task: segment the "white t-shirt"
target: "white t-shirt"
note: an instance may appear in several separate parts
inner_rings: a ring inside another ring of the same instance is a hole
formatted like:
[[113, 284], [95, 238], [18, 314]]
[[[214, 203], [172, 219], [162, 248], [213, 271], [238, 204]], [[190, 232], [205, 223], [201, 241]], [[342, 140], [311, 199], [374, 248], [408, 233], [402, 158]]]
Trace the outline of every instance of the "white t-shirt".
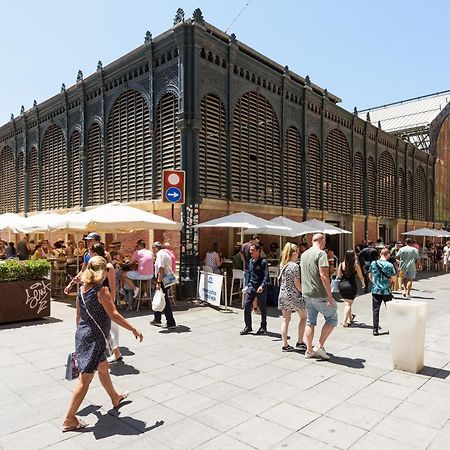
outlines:
[[155, 275], [156, 277], [161, 267], [164, 267], [165, 271], [171, 271], [171, 267], [172, 263], [170, 256], [166, 252], [161, 249], [157, 252], [155, 262]]

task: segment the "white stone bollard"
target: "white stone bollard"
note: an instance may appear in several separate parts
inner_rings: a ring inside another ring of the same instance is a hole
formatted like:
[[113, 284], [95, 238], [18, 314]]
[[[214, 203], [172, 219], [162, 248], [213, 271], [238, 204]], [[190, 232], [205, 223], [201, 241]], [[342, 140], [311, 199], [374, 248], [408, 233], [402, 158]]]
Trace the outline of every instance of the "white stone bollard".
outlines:
[[394, 369], [417, 373], [424, 368], [424, 355], [425, 335], [427, 304], [423, 302], [404, 300], [394, 300], [387, 303], [387, 307], [390, 338]]

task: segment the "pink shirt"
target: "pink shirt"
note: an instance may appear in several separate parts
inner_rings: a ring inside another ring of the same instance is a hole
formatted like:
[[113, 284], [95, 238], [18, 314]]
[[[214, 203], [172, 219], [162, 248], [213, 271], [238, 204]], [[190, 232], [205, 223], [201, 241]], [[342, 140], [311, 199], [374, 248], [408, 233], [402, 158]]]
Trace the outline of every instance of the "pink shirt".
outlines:
[[138, 271], [140, 275], [151, 276], [153, 275], [153, 254], [150, 250], [143, 248], [145, 249], [140, 249], [135, 251], [132, 257], [138, 264]]
[[174, 254], [171, 250], [167, 249], [164, 249], [165, 252], [170, 256], [171, 260], [171, 264], [173, 273], [177, 272], [176, 271], [176, 259]]

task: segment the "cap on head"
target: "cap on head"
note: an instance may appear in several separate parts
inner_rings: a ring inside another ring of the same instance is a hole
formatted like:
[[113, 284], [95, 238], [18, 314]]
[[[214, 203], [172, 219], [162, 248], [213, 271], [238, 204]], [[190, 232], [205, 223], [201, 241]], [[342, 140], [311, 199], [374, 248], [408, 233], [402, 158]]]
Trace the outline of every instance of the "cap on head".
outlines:
[[99, 234], [95, 232], [91, 232], [83, 239], [88, 240], [94, 240], [100, 242], [101, 238]]
[[152, 247], [159, 249], [162, 249], [163, 247], [161, 243], [162, 242], [156, 241], [152, 244]]
[[114, 241], [109, 245], [112, 246], [119, 246], [121, 245], [121, 241]]

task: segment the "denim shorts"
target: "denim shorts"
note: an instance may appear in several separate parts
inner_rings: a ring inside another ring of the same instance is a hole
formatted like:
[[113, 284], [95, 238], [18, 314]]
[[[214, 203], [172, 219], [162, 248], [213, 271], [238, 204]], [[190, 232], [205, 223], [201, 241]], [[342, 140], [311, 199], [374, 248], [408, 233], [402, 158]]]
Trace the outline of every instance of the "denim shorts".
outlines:
[[407, 271], [403, 272], [403, 277], [411, 280], [414, 280], [416, 276], [416, 272], [412, 271]]
[[322, 298], [318, 298], [310, 299], [305, 297], [305, 302], [307, 313], [307, 325], [313, 326], [317, 326], [317, 316], [319, 312], [324, 316], [326, 325], [337, 326], [337, 305], [335, 301], [332, 306], [327, 306], [328, 299]]

